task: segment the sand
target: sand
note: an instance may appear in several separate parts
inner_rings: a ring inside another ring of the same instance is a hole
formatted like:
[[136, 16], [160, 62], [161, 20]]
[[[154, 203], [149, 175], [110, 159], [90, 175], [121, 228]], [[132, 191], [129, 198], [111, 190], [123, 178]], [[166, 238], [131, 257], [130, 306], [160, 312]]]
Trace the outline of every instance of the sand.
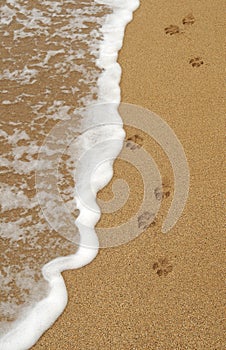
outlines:
[[[144, 147], [149, 149], [167, 183], [169, 195], [163, 202], [156, 224], [151, 226], [139, 237], [126, 245], [110, 249], [102, 249], [96, 259], [88, 266], [76, 271], [68, 271], [63, 273], [68, 290], [69, 298], [67, 308], [51, 329], [47, 331], [32, 349], [37, 350], [80, 349], [93, 350], [143, 350], [148, 349], [174, 350], [197, 349], [220, 350], [224, 349], [223, 324], [223, 181], [222, 177], [223, 159], [223, 49], [223, 1], [165, 0], [141, 0], [141, 6], [135, 14], [133, 22], [127, 27], [124, 45], [118, 58], [123, 70], [121, 85], [122, 91], [122, 101], [145, 107], [161, 116], [172, 128], [183, 145], [189, 165], [191, 178], [189, 197], [183, 214], [173, 229], [167, 234], [161, 233], [161, 223], [173, 197], [173, 180], [169, 162], [163, 152], [156, 152], [157, 144], [144, 135]], [[117, 216], [104, 214], [99, 225], [116, 225], [116, 221], [121, 219], [121, 212], [125, 221], [131, 216], [140, 199], [139, 193], [142, 193], [142, 183], [132, 167], [129, 171], [119, 159], [115, 164], [115, 178], [124, 178], [129, 182], [133, 205], [127, 205]], [[99, 196], [111, 197], [111, 183], [103, 192]], [[128, 135], [134, 134], [132, 129], [128, 128]]]

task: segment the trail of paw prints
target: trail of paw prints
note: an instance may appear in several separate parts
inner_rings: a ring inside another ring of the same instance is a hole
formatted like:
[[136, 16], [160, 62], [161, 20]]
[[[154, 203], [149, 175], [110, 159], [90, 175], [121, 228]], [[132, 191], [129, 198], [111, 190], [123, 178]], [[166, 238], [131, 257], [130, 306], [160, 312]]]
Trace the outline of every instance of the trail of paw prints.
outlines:
[[[186, 30], [187, 29], [191, 27], [191, 26], [195, 24], [196, 20], [193, 14], [191, 13], [190, 13], [187, 15], [182, 19], [183, 29], [177, 25], [173, 25], [173, 24], [170, 25], [164, 29], [166, 34], [172, 35], [179, 34], [185, 34]], [[189, 63], [192, 67], [197, 68], [202, 67], [200, 66], [204, 65], [204, 62], [201, 57], [194, 57], [189, 60]], [[188, 38], [189, 40], [191, 39], [189, 38]]]
[[183, 29], [177, 25], [176, 24], [172, 24], [164, 28], [164, 30], [166, 34], [171, 36], [177, 34], [181, 34], [185, 33], [184, 29], [191, 26], [195, 23], [195, 19], [192, 13], [190, 13], [182, 19]]
[[127, 138], [126, 143], [126, 147], [134, 151], [135, 150], [141, 148], [143, 146], [143, 142], [144, 142], [143, 138], [137, 134], [136, 134], [131, 137]]
[[192, 67], [197, 68], [203, 65], [204, 64], [204, 60], [203, 62], [202, 58], [198, 57], [195, 57], [189, 60], [189, 63]]
[[173, 271], [173, 267], [169, 262], [167, 258], [159, 258], [153, 265], [153, 269], [159, 277], [164, 276], [166, 276]]

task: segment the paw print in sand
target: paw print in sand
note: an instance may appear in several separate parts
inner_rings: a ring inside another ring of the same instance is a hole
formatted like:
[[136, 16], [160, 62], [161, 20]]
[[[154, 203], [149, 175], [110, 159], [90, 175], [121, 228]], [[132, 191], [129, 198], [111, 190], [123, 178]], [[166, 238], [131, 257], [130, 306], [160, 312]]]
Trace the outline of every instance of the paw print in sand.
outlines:
[[160, 201], [169, 197], [171, 193], [171, 188], [170, 183], [168, 179], [164, 179], [162, 183], [162, 188], [158, 187], [154, 190], [154, 194], [156, 199], [159, 201]]
[[166, 34], [172, 35], [176, 34], [181, 33], [181, 31], [179, 27], [180, 26], [175, 25], [171, 25], [169, 26], [164, 29]]
[[190, 59], [189, 64], [193, 65], [191, 66], [193, 67], [197, 67], [195, 68], [199, 67], [204, 64], [203, 60], [199, 57], [195, 57], [195, 58]]
[[[169, 25], [169, 26], [165, 28], [165, 33], [170, 35], [181, 34], [185, 32], [177, 25]], [[192, 13], [190, 13], [182, 19], [182, 23], [185, 27], [188, 26], [193, 25], [195, 23], [195, 19]]]
[[138, 228], [140, 228], [144, 230], [148, 228], [149, 227], [154, 226], [156, 223], [154, 219], [155, 218], [155, 214], [151, 213], [152, 212], [145, 211], [143, 214], [138, 217]]
[[164, 186], [162, 189], [159, 187], [157, 187], [154, 191], [155, 196], [158, 201], [162, 200], [169, 197], [170, 195], [170, 190], [166, 188], [164, 190]]
[[195, 19], [192, 13], [188, 14], [188, 15], [184, 17], [182, 21], [183, 25], [193, 25], [195, 23]]
[[143, 138], [140, 136], [136, 134], [131, 137], [127, 139], [126, 143], [126, 147], [132, 150], [138, 149], [142, 147], [143, 143]]
[[159, 277], [168, 275], [173, 269], [173, 267], [169, 262], [167, 258], [159, 258], [158, 261], [153, 264], [153, 269]]

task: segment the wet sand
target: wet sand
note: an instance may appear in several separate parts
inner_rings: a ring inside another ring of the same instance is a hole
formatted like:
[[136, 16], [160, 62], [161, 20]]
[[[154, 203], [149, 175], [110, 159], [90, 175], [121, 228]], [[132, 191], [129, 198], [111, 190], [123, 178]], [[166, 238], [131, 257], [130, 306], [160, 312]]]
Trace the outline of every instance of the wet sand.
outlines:
[[[63, 273], [68, 290], [69, 298], [67, 308], [51, 329], [47, 331], [32, 349], [37, 350], [79, 349], [94, 350], [102, 349], [107, 350], [186, 350], [220, 350], [224, 349], [223, 324], [223, 209], [223, 181], [222, 177], [223, 157], [223, 41], [223, 1], [195, 0], [172, 1], [142, 0], [132, 22], [127, 28], [124, 45], [119, 57], [123, 72], [121, 84], [122, 92], [122, 101], [145, 107], [161, 116], [172, 128], [183, 145], [189, 165], [191, 180], [188, 202], [181, 217], [173, 229], [167, 234], [161, 233], [161, 224], [173, 198], [173, 177], [169, 162], [163, 152], [157, 150], [157, 144], [144, 135], [143, 147], [147, 148], [155, 160], [167, 185], [167, 194], [164, 199], [156, 222], [139, 237], [126, 245], [110, 249], [101, 249], [97, 258], [88, 266], [76, 271], [68, 271]], [[115, 162], [115, 179], [120, 178], [126, 179], [130, 187], [133, 205], [129, 204], [116, 215], [104, 214], [98, 226], [117, 225], [117, 220], [121, 220], [121, 211], [126, 221], [133, 214], [133, 210], [139, 203], [142, 190], [142, 182], [134, 169], [119, 160]], [[103, 198], [110, 198], [112, 182], [98, 195]], [[128, 136], [132, 135], [134, 131], [128, 128]]]

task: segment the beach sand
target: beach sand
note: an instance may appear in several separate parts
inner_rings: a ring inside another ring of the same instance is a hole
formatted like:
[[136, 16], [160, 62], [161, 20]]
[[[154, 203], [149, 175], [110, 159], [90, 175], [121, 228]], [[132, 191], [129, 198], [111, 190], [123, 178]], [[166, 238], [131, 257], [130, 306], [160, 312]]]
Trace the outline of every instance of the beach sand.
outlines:
[[[167, 183], [168, 197], [164, 199], [158, 218], [155, 223], [136, 239], [123, 246], [109, 249], [101, 249], [97, 258], [89, 265], [79, 270], [63, 272], [68, 291], [69, 301], [65, 311], [52, 327], [46, 332], [32, 349], [37, 350], [76, 350], [147, 350], [195, 350], [220, 350], [224, 349], [223, 324], [223, 195], [223, 181], [222, 177], [223, 157], [223, 39], [223, 12], [224, 2], [220, 0], [188, 0], [141, 0], [141, 6], [134, 15], [134, 19], [127, 27], [124, 44], [119, 56], [119, 60], [123, 71], [121, 84], [122, 92], [122, 101], [144, 107], [156, 113], [170, 125], [183, 145], [189, 165], [191, 179], [189, 196], [187, 204], [182, 215], [173, 229], [167, 234], [161, 233], [161, 224], [173, 198], [173, 178], [169, 161], [162, 151], [157, 152], [157, 144], [144, 135], [143, 147], [150, 151]], [[128, 181], [133, 202], [122, 209], [124, 222], [130, 217], [141, 199], [139, 195], [143, 190], [135, 169], [124, 164], [122, 160], [117, 160], [114, 167], [115, 175], [110, 184], [98, 196], [106, 199], [111, 196], [111, 186], [115, 178], [122, 178]], [[121, 213], [117, 216], [104, 214], [98, 226], [111, 225], [115, 226]], [[129, 136], [134, 131], [127, 128]]]

